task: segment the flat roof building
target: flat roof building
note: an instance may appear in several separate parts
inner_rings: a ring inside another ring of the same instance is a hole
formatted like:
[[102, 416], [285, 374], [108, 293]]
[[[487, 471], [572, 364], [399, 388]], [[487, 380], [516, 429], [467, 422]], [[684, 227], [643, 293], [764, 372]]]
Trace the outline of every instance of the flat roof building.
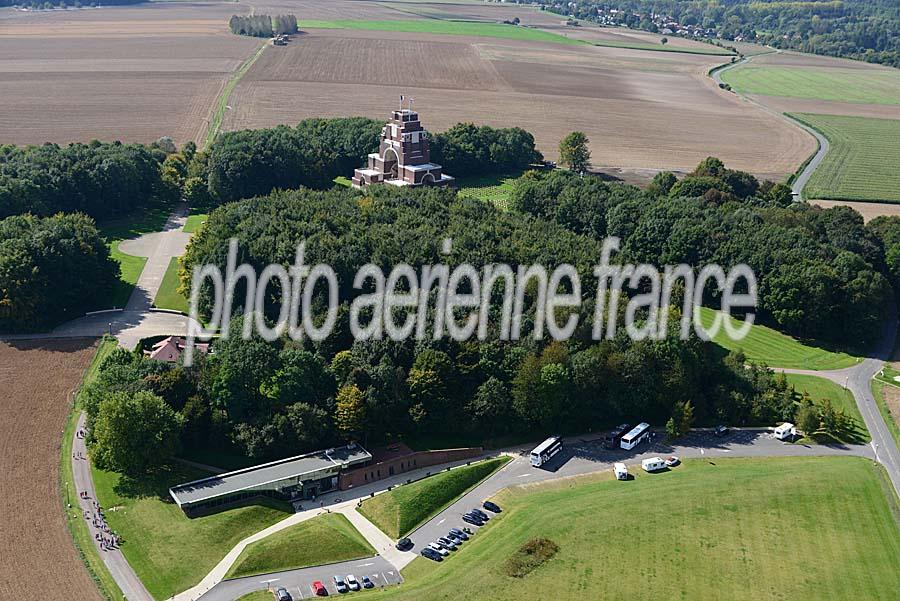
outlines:
[[303, 499], [312, 499], [323, 493], [339, 489], [339, 475], [344, 469], [364, 464], [372, 460], [372, 455], [358, 444], [353, 443], [346, 446], [305, 454], [209, 477], [172, 487], [168, 492], [179, 507], [189, 515], [207, 512], [221, 506], [233, 504], [252, 497], [267, 496], [287, 501]]

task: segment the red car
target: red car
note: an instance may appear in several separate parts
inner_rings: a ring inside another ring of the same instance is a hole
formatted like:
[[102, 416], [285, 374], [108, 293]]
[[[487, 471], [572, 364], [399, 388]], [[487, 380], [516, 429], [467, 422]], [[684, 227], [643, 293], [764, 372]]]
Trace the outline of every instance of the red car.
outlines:
[[328, 594], [327, 590], [321, 581], [314, 581], [311, 585], [312, 592], [317, 596], [327, 596]]

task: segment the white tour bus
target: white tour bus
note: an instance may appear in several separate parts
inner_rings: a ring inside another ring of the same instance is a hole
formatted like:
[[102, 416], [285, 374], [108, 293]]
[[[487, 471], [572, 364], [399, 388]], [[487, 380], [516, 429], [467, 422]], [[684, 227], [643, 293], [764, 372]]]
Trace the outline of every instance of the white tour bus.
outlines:
[[621, 438], [620, 447], [625, 450], [631, 450], [650, 436], [650, 424], [643, 422], [636, 426]]
[[562, 439], [556, 435], [545, 440], [532, 451], [530, 456], [532, 466], [539, 467], [563, 449]]

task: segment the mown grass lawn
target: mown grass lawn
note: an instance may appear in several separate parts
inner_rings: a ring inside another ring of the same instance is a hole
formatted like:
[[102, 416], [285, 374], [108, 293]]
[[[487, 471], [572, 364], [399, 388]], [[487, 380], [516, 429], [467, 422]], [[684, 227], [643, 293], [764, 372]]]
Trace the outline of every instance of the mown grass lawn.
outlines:
[[290, 515], [289, 508], [274, 504], [245, 506], [202, 517], [190, 519], [168, 497], [167, 487], [204, 476], [196, 471], [178, 467], [140, 482], [123, 480], [119, 474], [93, 468], [93, 477], [98, 497], [111, 528], [124, 538], [122, 550], [130, 564], [155, 599], [163, 600], [196, 584], [242, 539], [271, 525]]
[[900, 171], [897, 167], [900, 154], [900, 119], [882, 119], [862, 117], [807, 114], [790, 114], [790, 116], [817, 130], [828, 139], [830, 147], [822, 162], [813, 173], [804, 190], [804, 198], [869, 201], [900, 202]]
[[405, 32], [490, 37], [495, 38], [550, 42], [574, 45], [585, 45], [587, 42], [536, 29], [506, 24], [468, 21], [452, 21], [432, 19], [412, 20], [324, 20], [300, 19], [300, 29], [348, 29]]
[[208, 213], [194, 213], [193, 209], [188, 217], [182, 230], [187, 233], [194, 233], [198, 231], [203, 224], [208, 220]]
[[407, 485], [403, 485], [364, 501], [359, 511], [390, 537], [397, 539], [409, 533], [453, 502], [459, 497], [509, 461], [509, 457], [504, 456], [483, 461], [437, 474]]
[[241, 554], [228, 572], [225, 578], [236, 578], [357, 559], [375, 555], [375, 551], [344, 515], [333, 513], [321, 515], [296, 525], [251, 544]]
[[255, 591], [253, 592], [238, 598], [237, 601], [273, 601], [274, 597], [273, 593], [267, 590], [262, 590], [260, 591]]
[[816, 99], [853, 103], [900, 104], [900, 73], [893, 69], [873, 70], [829, 68], [817, 68], [745, 65], [722, 73], [722, 80], [740, 93]]
[[154, 301], [154, 305], [159, 308], [176, 310], [186, 314], [189, 309], [189, 301], [185, 296], [178, 292], [180, 281], [178, 276], [179, 268], [179, 257], [172, 257]]
[[511, 175], [490, 175], [459, 178], [456, 183], [459, 197], [468, 197], [492, 203], [501, 210], [508, 210], [513, 183], [522, 174], [513, 174]]
[[[380, 597], [393, 601], [469, 599], [499, 601], [548, 598], [558, 601], [594, 599], [644, 599], [706, 601], [756, 601], [798, 599], [822, 601], [854, 599], [895, 600], [900, 584], [900, 512], [887, 479], [871, 461], [855, 457], [688, 460], [672, 471], [650, 475], [634, 468], [635, 479], [627, 482], [614, 481], [610, 473], [503, 491], [497, 499], [505, 511], [479, 531], [473, 539], [440, 565], [419, 557], [404, 570], [405, 584], [385, 590]], [[527, 540], [544, 537], [560, 546], [557, 555], [522, 579], [505, 575], [502, 564]]]
[[814, 376], [795, 374], [786, 374], [788, 382], [793, 385], [798, 393], [808, 392], [812, 400], [818, 405], [827, 398], [836, 410], [842, 410], [855, 421], [856, 427], [843, 442], [857, 444], [868, 443], [871, 439], [852, 393], [830, 380]]
[[[749, 361], [766, 364], [771, 367], [819, 370], [827, 370], [838, 369], [855, 365], [860, 359], [844, 352], [831, 351], [803, 342], [763, 325], [754, 324], [746, 337], [737, 341], [730, 339], [722, 328], [714, 338], [715, 343], [730, 351], [742, 350]], [[712, 325], [715, 313], [713, 309], [701, 307], [701, 319], [705, 328]], [[735, 327], [739, 327], [740, 323], [729, 316]]]

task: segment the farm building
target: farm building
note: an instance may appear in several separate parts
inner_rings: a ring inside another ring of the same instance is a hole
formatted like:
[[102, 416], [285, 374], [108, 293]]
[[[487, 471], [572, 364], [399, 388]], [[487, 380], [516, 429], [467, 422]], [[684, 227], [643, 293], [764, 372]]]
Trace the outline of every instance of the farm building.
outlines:
[[338, 489], [340, 473], [347, 468], [364, 464], [372, 460], [372, 455], [358, 444], [353, 443], [342, 447], [319, 451], [230, 472], [178, 485], [169, 490], [170, 496], [187, 515], [200, 514], [253, 497], [267, 496], [288, 501], [303, 499], [312, 499], [323, 493]]
[[393, 111], [391, 119], [382, 130], [379, 152], [368, 154], [368, 167], [355, 170], [352, 182], [353, 187], [362, 188], [372, 184], [383, 183], [398, 186], [448, 185], [455, 179], [443, 173], [441, 166], [430, 162], [428, 132], [422, 128], [418, 114], [411, 109], [401, 109]]

